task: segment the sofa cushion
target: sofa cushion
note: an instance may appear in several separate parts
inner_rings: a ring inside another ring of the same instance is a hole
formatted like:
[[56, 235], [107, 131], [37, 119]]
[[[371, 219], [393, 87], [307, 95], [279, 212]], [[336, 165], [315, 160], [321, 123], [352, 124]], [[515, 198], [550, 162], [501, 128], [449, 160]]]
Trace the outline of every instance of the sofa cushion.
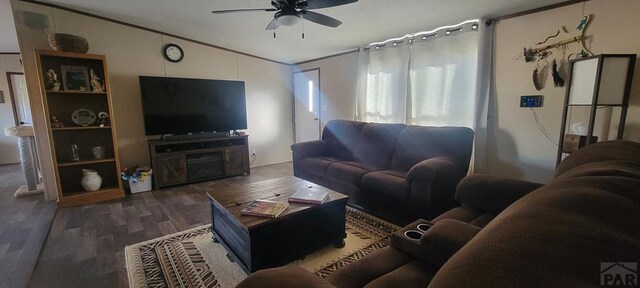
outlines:
[[[405, 180], [406, 172], [394, 170], [384, 170], [380, 171], [372, 172], [363, 176], [362, 181], [362, 185], [367, 194], [378, 199], [392, 200], [403, 199], [408, 200], [407, 195], [409, 187], [408, 183]], [[398, 203], [402, 205], [407, 203]]]
[[345, 162], [339, 162], [331, 164], [327, 169], [327, 178], [336, 181], [358, 187], [360, 187], [361, 179], [365, 174], [383, 169], [376, 166], [370, 164], [350, 161]]
[[252, 274], [238, 285], [236, 288], [253, 288], [257, 287], [268, 288], [293, 287], [299, 287], [302, 282], [308, 287], [321, 288], [335, 288], [330, 283], [315, 275], [310, 273], [302, 268], [295, 266], [283, 266], [283, 267], [260, 270]]
[[363, 206], [366, 210], [373, 211], [378, 216], [394, 223], [405, 223], [408, 217], [409, 193], [409, 185], [405, 180], [406, 172], [393, 170], [383, 170], [366, 174], [362, 178], [362, 196], [358, 199], [357, 203]]
[[402, 124], [387, 124], [369, 123], [363, 128], [356, 145], [355, 145], [353, 154], [355, 161], [366, 163], [387, 169], [390, 167], [392, 155], [399, 135], [406, 125]]
[[[328, 188], [339, 191], [350, 196], [356, 197], [353, 192], [359, 191], [361, 186], [361, 178], [366, 174], [374, 171], [383, 170], [380, 168], [370, 164], [348, 161], [346, 162], [332, 163], [327, 169], [327, 173], [326, 175]], [[349, 200], [354, 200], [353, 198]]]
[[353, 160], [353, 148], [356, 144], [363, 128], [368, 123], [352, 121], [345, 120], [331, 120], [326, 124], [322, 134], [322, 139], [327, 145], [327, 155], [347, 161]]
[[382, 288], [391, 287], [414, 288], [425, 288], [437, 272], [436, 268], [426, 263], [419, 260], [414, 260], [388, 273], [381, 276], [364, 286], [364, 288]]
[[407, 171], [419, 162], [428, 159], [439, 156], [448, 156], [458, 161], [464, 171], [468, 170], [469, 161], [472, 149], [473, 137], [474, 133], [471, 129], [463, 127], [430, 127], [410, 125], [405, 127], [399, 135], [394, 149], [390, 169]]
[[496, 215], [463, 204], [450, 210], [449, 210], [432, 220], [435, 223], [442, 220], [447, 219], [453, 219], [465, 222], [478, 227], [484, 227], [495, 218]]
[[[412, 262], [416, 259], [410, 255], [387, 246], [343, 267], [328, 275], [325, 279], [337, 287], [363, 287], [382, 275], [390, 273], [403, 266]], [[422, 288], [426, 286], [427, 282], [422, 284]], [[403, 286], [391, 286], [390, 287], [401, 287]]]
[[307, 180], [321, 185], [325, 185], [326, 181], [326, 173], [327, 169], [330, 165], [334, 163], [341, 162], [342, 160], [337, 158], [329, 157], [325, 157], [313, 157], [305, 158], [300, 161], [297, 173], [302, 177]]

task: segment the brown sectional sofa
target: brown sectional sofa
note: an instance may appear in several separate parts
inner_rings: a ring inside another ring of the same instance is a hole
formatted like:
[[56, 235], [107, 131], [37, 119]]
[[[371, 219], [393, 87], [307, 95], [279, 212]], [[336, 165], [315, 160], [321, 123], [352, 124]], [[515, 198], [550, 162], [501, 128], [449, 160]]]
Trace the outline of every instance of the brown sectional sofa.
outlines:
[[473, 139], [473, 132], [470, 128], [456, 127], [430, 127], [399, 124], [380, 124], [341, 120], [332, 120], [327, 123], [322, 134], [322, 140], [292, 144], [294, 175], [350, 196], [350, 204], [393, 222], [404, 224], [419, 218], [432, 218], [457, 205], [454, 199], [455, 188], [458, 183], [467, 173], [471, 155]]
[[403, 231], [416, 229], [416, 225], [428, 221], [420, 220], [393, 234], [390, 245], [340, 269], [323, 279], [296, 267], [277, 268], [260, 271], [247, 278], [237, 287], [300, 287], [302, 283], [308, 287], [601, 287], [601, 262], [640, 262], [640, 164], [640, 144], [626, 141], [609, 141], [590, 145], [572, 154], [558, 165], [554, 179], [549, 185], [544, 185], [492, 176], [475, 175], [466, 177], [458, 187], [455, 198], [463, 204], [432, 220], [433, 224], [420, 239], [412, 240], [404, 237]]

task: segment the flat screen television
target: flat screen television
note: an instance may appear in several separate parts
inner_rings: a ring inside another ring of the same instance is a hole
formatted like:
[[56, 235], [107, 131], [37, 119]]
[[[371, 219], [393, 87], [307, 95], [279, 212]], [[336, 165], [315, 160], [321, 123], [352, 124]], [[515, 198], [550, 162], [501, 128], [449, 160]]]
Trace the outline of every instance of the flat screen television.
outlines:
[[234, 81], [162, 77], [139, 76], [146, 135], [184, 134], [210, 132], [229, 132], [230, 130], [247, 129], [245, 86], [243, 81]]

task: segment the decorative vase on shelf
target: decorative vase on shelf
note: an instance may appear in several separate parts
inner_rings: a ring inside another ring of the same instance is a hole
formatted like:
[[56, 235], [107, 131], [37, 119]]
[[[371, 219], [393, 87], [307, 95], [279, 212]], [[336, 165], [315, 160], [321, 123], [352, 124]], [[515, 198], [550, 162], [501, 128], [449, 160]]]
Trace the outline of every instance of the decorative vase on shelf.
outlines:
[[91, 192], [100, 189], [102, 183], [102, 179], [100, 175], [99, 175], [97, 171], [89, 169], [82, 169], [83, 175], [82, 179], [81, 180], [81, 185], [85, 191]]
[[99, 146], [91, 148], [92, 153], [95, 159], [101, 159], [105, 158], [105, 154], [106, 152], [105, 147], [102, 146]]

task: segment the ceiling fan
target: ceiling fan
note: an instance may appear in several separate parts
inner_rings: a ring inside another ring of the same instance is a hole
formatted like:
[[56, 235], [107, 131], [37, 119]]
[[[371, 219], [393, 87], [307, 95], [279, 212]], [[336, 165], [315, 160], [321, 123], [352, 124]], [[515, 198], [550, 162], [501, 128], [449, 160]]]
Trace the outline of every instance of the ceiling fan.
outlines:
[[211, 12], [214, 14], [221, 14], [241, 12], [257, 11], [276, 12], [272, 21], [267, 25], [266, 30], [274, 30], [281, 26], [292, 26], [304, 19], [322, 25], [334, 28], [342, 24], [342, 22], [336, 19], [319, 13], [313, 12], [308, 10], [318, 9], [338, 6], [358, 2], [358, 0], [272, 0], [271, 5], [275, 8], [259, 9], [245, 9], [223, 10], [216, 10]]

